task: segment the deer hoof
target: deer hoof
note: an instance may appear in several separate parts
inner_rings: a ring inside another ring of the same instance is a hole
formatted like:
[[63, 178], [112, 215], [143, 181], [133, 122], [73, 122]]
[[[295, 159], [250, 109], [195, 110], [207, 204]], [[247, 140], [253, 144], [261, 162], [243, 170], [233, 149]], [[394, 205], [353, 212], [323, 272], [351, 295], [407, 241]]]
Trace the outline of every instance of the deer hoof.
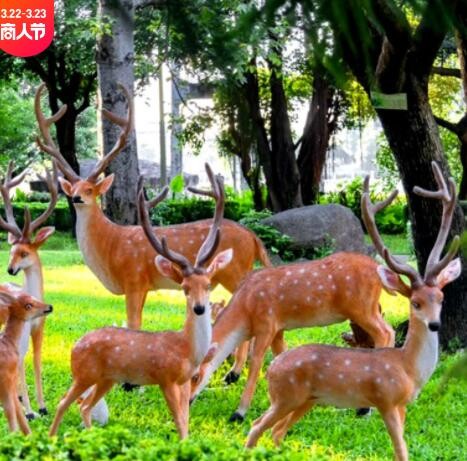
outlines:
[[26, 413], [25, 415], [27, 420], [30, 421], [34, 420], [36, 417], [35, 413]]
[[240, 423], [244, 421], [244, 416], [237, 412], [234, 412], [229, 419], [229, 422], [236, 422]]
[[229, 385], [234, 383], [238, 381], [241, 375], [233, 371], [229, 371], [224, 378], [225, 383]]
[[44, 408], [39, 408], [39, 415], [41, 416], [45, 416], [49, 415], [49, 413], [46, 407], [42, 407]]
[[371, 408], [360, 408], [356, 410], [356, 416], [358, 417], [362, 417], [369, 416], [371, 413]]
[[129, 383], [123, 383], [121, 386], [124, 391], [127, 392], [133, 391], [135, 389], [139, 387], [139, 385], [137, 385]]

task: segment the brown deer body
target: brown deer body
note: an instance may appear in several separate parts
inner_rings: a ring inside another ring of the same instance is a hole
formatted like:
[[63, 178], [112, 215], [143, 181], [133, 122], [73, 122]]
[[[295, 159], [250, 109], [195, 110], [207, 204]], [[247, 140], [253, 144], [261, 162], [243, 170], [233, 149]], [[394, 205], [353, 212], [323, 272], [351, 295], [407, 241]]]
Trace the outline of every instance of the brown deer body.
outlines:
[[[16, 275], [22, 270], [24, 274], [24, 282], [23, 287], [25, 292], [39, 300], [44, 300], [44, 286], [42, 268], [39, 253], [39, 249], [54, 232], [55, 227], [41, 227], [52, 213], [55, 207], [58, 198], [57, 181], [55, 165], [51, 176], [48, 171], [46, 178], [41, 178], [47, 183], [51, 198], [47, 210], [35, 220], [31, 222], [29, 211], [25, 210], [25, 224], [21, 231], [14, 218], [9, 192], [12, 188], [20, 184], [25, 175], [26, 171], [15, 178], [11, 177], [13, 169], [13, 162], [10, 162], [4, 183], [0, 186], [0, 190], [3, 198], [7, 220], [0, 219], [0, 227], [8, 232], [8, 240], [11, 245], [9, 262], [7, 271], [11, 275]], [[19, 343], [20, 362], [19, 366], [20, 382], [20, 395], [26, 412], [26, 416], [29, 420], [35, 417], [30, 401], [26, 380], [24, 362], [29, 346], [30, 338], [32, 339], [33, 349], [33, 359], [36, 394], [40, 415], [46, 415], [47, 411], [44, 399], [42, 383], [42, 346], [44, 335], [45, 317], [40, 317], [25, 324]]]
[[14, 289], [7, 285], [2, 285], [0, 288], [0, 304], [7, 308], [9, 313], [4, 332], [0, 336], [0, 400], [7, 418], [10, 431], [14, 431], [18, 430], [18, 423], [21, 430], [24, 434], [29, 434], [30, 430], [27, 420], [24, 415], [20, 404], [17, 390], [18, 382], [18, 370], [20, 361], [20, 357], [18, 349], [21, 336], [25, 325], [28, 321], [32, 321], [49, 313], [52, 312], [52, 306], [46, 304], [25, 293], [20, 290]]
[[[104, 110], [103, 114], [122, 128], [121, 134], [113, 149], [100, 160], [88, 178], [81, 178], [75, 173], [63, 157], [50, 136], [50, 126], [62, 116], [66, 110], [65, 105], [54, 115], [46, 120], [40, 109], [40, 97], [45, 85], [41, 85], [36, 93], [35, 104], [36, 115], [43, 140], [38, 139], [39, 146], [56, 160], [59, 168], [67, 179], [61, 179], [62, 190], [72, 198], [77, 213], [76, 233], [79, 246], [86, 264], [106, 288], [114, 294], [125, 294], [127, 314], [127, 325], [131, 328], [140, 329], [142, 320], [142, 311], [148, 291], [164, 288], [177, 288], [177, 285], [161, 275], [153, 263], [156, 252], [147, 242], [140, 226], [124, 226], [113, 223], [106, 217], [97, 202], [98, 197], [104, 194], [112, 186], [113, 175], [99, 180], [106, 167], [124, 146], [128, 135], [132, 129], [133, 109], [133, 102], [127, 90], [121, 87], [128, 101], [128, 111], [127, 118], [123, 119]], [[231, 247], [237, 255], [231, 265], [220, 271], [212, 281], [214, 286], [220, 284], [232, 293], [239, 285], [241, 280], [253, 267], [255, 260], [259, 260], [268, 267], [270, 262], [261, 241], [250, 231], [232, 221], [223, 221], [221, 233], [221, 239], [218, 250], [223, 251]], [[211, 220], [203, 220], [193, 223], [154, 229], [159, 238], [166, 237], [169, 245], [177, 250], [193, 263], [212, 222]]]
[[367, 256], [350, 253], [337, 253], [320, 260], [263, 269], [250, 274], [235, 293], [229, 304], [221, 313], [213, 327], [213, 342], [218, 345], [218, 350], [211, 361], [202, 365], [198, 374], [193, 381], [192, 400], [198, 395], [208, 382], [211, 375], [234, 349], [243, 341], [255, 338], [247, 383], [237, 410], [231, 417], [231, 421], [243, 419], [252, 399], [256, 384], [266, 351], [271, 346], [275, 356], [285, 350], [282, 331], [313, 326], [324, 326], [350, 320], [361, 327], [372, 339], [376, 347], [389, 346], [394, 345], [394, 331], [384, 320], [380, 312], [379, 301], [382, 285], [376, 271], [377, 263]]
[[[160, 272], [182, 286], [187, 299], [187, 316], [183, 331], [151, 333], [121, 328], [104, 328], [85, 335], [73, 348], [71, 359], [73, 384], [60, 404], [49, 434], [54, 435], [68, 406], [93, 385], [95, 390], [81, 403], [81, 412], [86, 428], [91, 425], [90, 412], [96, 402], [117, 382], [129, 382], [142, 385], [153, 384], [160, 386], [176, 424], [180, 437], [185, 438], [188, 434], [190, 380], [208, 353], [212, 334], [209, 292], [212, 280], [218, 270], [222, 270], [232, 259], [232, 250], [228, 249], [216, 254], [205, 270], [204, 265], [211, 259], [218, 245], [224, 206], [224, 194], [221, 183], [207, 168], [213, 191], [206, 193], [217, 199], [215, 217], [193, 265], [187, 258], [169, 248], [167, 239], [159, 239], [152, 231], [141, 188], [139, 194], [139, 210], [145, 234], [159, 254], [155, 261]], [[166, 190], [156, 198], [156, 203], [164, 198]]]
[[[396, 461], [408, 461], [408, 452], [403, 436], [407, 404], [415, 399], [435, 369], [438, 358], [438, 334], [443, 297], [442, 288], [460, 275], [462, 267], [458, 258], [453, 260], [459, 246], [459, 237], [454, 239], [445, 257], [441, 259], [441, 253], [445, 245], [455, 206], [455, 186], [452, 179], [446, 184], [438, 166], [433, 162], [433, 170], [440, 190], [434, 192], [416, 188], [414, 192], [422, 196], [441, 199], [443, 203], [443, 217], [438, 237], [430, 255], [423, 278], [414, 268], [395, 259], [384, 246], [375, 225], [374, 214], [389, 204], [396, 195], [381, 203], [371, 204], [367, 177], [362, 201], [362, 210], [364, 221], [377, 249], [391, 269], [379, 265], [377, 272], [384, 286], [391, 291], [396, 291], [410, 299], [410, 317], [407, 338], [402, 348], [364, 349], [346, 349], [337, 347], [314, 345], [303, 346], [283, 354], [276, 358], [268, 370], [269, 390], [271, 405], [264, 415], [254, 422], [246, 442], [247, 447], [255, 446], [262, 433], [272, 427], [274, 442], [279, 444], [291, 426], [315, 405], [331, 405], [344, 408], [366, 406], [376, 407], [382, 416], [393, 443]], [[409, 279], [409, 286], [398, 275], [406, 275]]]

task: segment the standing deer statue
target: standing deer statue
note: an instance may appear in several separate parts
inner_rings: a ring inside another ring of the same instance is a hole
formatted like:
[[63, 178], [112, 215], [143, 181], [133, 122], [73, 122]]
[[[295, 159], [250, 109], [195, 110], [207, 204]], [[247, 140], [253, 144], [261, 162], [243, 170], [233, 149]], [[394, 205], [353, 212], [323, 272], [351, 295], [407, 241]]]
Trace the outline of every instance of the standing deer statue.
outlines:
[[[14, 164], [10, 161], [5, 179], [0, 189], [4, 204], [6, 217], [6, 221], [0, 217], [0, 228], [8, 232], [8, 240], [11, 245], [9, 262], [7, 271], [11, 275], [17, 275], [22, 269], [24, 273], [24, 291], [39, 300], [44, 300], [44, 286], [42, 268], [39, 253], [39, 249], [54, 232], [55, 227], [41, 227], [47, 220], [53, 212], [58, 198], [56, 169], [54, 164], [52, 174], [46, 171], [46, 178], [41, 178], [47, 184], [50, 195], [50, 201], [46, 210], [32, 222], [29, 210], [25, 208], [24, 225], [22, 231], [17, 224], [13, 212], [10, 196], [10, 190], [19, 185], [26, 175], [26, 170], [16, 177], [12, 178]], [[30, 337], [32, 339], [33, 349], [33, 359], [36, 394], [40, 415], [47, 415], [47, 410], [44, 400], [42, 382], [42, 346], [44, 335], [45, 317], [39, 317], [34, 320], [25, 323], [19, 344], [20, 360], [19, 364], [20, 386], [20, 396], [25, 408], [27, 420], [32, 420], [35, 416], [31, 406], [26, 380], [24, 360], [28, 350]]]
[[[90, 412], [95, 403], [105, 395], [116, 382], [129, 382], [142, 385], [159, 385], [174, 419], [180, 438], [185, 438], [188, 434], [190, 379], [209, 352], [211, 341], [211, 321], [209, 295], [213, 277], [232, 260], [232, 248], [215, 254], [223, 227], [221, 223], [225, 199], [221, 181], [207, 168], [212, 188], [211, 192], [198, 191], [213, 197], [216, 201], [215, 215], [209, 230], [193, 264], [182, 254], [170, 249], [166, 237], [159, 238], [152, 230], [141, 186], [139, 192], [139, 213], [145, 235], [158, 254], [155, 260], [159, 272], [181, 286], [185, 294], [187, 303], [187, 315], [183, 330], [151, 333], [123, 328], [103, 328], [87, 334], [77, 342], [72, 351], [71, 364], [73, 384], [60, 403], [50, 431], [51, 436], [56, 434], [65, 411], [83, 392], [94, 385], [94, 390], [81, 404], [81, 414], [86, 428], [91, 426]], [[153, 206], [163, 200], [167, 193], [167, 188], [152, 201]]]
[[18, 431], [18, 425], [24, 434], [30, 434], [28, 422], [21, 407], [17, 390], [18, 382], [18, 372], [21, 359], [18, 351], [20, 339], [23, 333], [26, 323], [34, 321], [52, 312], [52, 306], [44, 303], [29, 294], [5, 284], [0, 286], [0, 305], [8, 310], [8, 316], [4, 332], [0, 336], [0, 400], [5, 413], [10, 431]]
[[[60, 179], [62, 188], [66, 194], [72, 198], [77, 214], [76, 234], [79, 246], [86, 264], [106, 288], [114, 294], [125, 295], [128, 327], [139, 330], [142, 320], [142, 311], [148, 291], [164, 288], [179, 289], [179, 285], [161, 274], [153, 263], [156, 252], [144, 237], [142, 228], [138, 226], [122, 226], [109, 221], [96, 201], [112, 186], [113, 175], [98, 179], [104, 170], [121, 151], [132, 128], [133, 112], [133, 102], [127, 90], [120, 85], [121, 90], [128, 100], [128, 112], [125, 119], [104, 110], [103, 115], [121, 127], [121, 133], [113, 149], [99, 161], [86, 180], [77, 175], [64, 158], [52, 139], [50, 132], [50, 126], [62, 117], [66, 110], [65, 105], [53, 116], [46, 118], [40, 109], [40, 97], [45, 87], [42, 83], [35, 95], [35, 111], [42, 138], [37, 140], [41, 149], [53, 157], [66, 179]], [[213, 287], [220, 284], [232, 293], [237, 288], [244, 277], [253, 267], [254, 262], [258, 259], [265, 266], [271, 265], [264, 247], [259, 239], [250, 231], [232, 221], [224, 220], [218, 252], [231, 247], [237, 255], [234, 261], [224, 270], [218, 271], [212, 281]], [[193, 262], [211, 225], [212, 220], [203, 220], [192, 223], [154, 229], [159, 238], [165, 237], [169, 245]]]
[[[274, 355], [280, 354], [286, 347], [282, 334], [284, 330], [315, 326], [325, 326], [349, 320], [367, 334], [375, 347], [394, 346], [394, 332], [382, 317], [379, 300], [383, 285], [376, 271], [378, 264], [371, 258], [361, 254], [340, 252], [322, 259], [263, 269], [249, 274], [235, 293], [227, 306], [218, 317], [213, 328], [213, 342], [219, 346], [211, 361], [204, 363], [192, 381], [192, 401], [197, 397], [207, 384], [211, 376], [234, 349], [244, 341], [254, 339], [251, 360], [247, 382], [237, 409], [231, 416], [230, 421], [242, 421], [251, 403], [266, 351], [271, 347]], [[226, 376], [226, 382], [238, 380], [238, 373], [247, 358], [248, 349], [241, 346], [242, 357], [238, 357], [233, 369]]]
[[[386, 201], [372, 204], [369, 195], [369, 177], [365, 181], [365, 187], [362, 199], [362, 213], [365, 224], [378, 252], [384, 259], [389, 269], [381, 265], [376, 270], [383, 284], [388, 290], [402, 294], [410, 300], [410, 316], [408, 333], [403, 348], [359, 349], [350, 349], [321, 345], [306, 345], [287, 352], [276, 358], [268, 370], [269, 393], [271, 404], [266, 413], [254, 422], [247, 439], [246, 447], [254, 447], [263, 432], [272, 427], [273, 441], [279, 445], [290, 427], [315, 405], [330, 405], [347, 408], [366, 406], [376, 407], [380, 412], [393, 443], [396, 461], [408, 461], [408, 451], [403, 437], [407, 403], [414, 401], [434, 371], [438, 358], [438, 334], [443, 296], [442, 288], [457, 278], [461, 272], [460, 258], [454, 259], [459, 247], [459, 237], [454, 238], [446, 255], [440, 258], [449, 233], [456, 202], [455, 184], [452, 178], [446, 183], [437, 164], [433, 162], [433, 171], [440, 190], [430, 191], [415, 187], [413, 192], [424, 197], [439, 199], [443, 205], [442, 220], [438, 235], [427, 262], [424, 278], [416, 269], [392, 256], [384, 245], [376, 227], [374, 215], [394, 199], [395, 193]], [[406, 284], [399, 275], [405, 275], [410, 283]]]

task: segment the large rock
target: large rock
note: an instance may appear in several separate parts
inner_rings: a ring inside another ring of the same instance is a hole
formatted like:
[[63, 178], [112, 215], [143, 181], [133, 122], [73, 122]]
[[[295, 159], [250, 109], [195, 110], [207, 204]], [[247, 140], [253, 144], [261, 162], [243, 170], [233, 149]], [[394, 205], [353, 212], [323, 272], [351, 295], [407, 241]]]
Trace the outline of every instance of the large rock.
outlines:
[[304, 249], [312, 249], [331, 243], [335, 251], [350, 251], [368, 254], [372, 253], [372, 247], [365, 244], [363, 231], [360, 222], [350, 209], [338, 204], [314, 205], [297, 208], [278, 213], [261, 221], [265, 224], [270, 225], [292, 238], [296, 247]]

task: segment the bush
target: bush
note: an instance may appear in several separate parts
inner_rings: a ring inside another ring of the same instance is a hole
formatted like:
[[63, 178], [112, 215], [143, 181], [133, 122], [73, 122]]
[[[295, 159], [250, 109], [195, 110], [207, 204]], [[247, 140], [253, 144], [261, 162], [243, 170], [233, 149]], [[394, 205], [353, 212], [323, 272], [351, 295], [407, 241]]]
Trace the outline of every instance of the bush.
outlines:
[[[322, 204], [336, 203], [350, 208], [361, 222], [364, 230], [366, 230], [361, 218], [361, 207], [360, 205], [363, 187], [363, 179], [359, 177], [347, 183], [341, 184], [336, 192], [331, 192], [322, 196], [320, 202]], [[396, 201], [378, 213], [375, 217], [376, 223], [380, 232], [387, 234], [402, 234], [406, 232], [408, 218], [407, 205], [400, 199], [396, 199]], [[370, 192], [372, 201], [382, 200], [383, 197], [372, 189]]]
[[[72, 220], [69, 212], [68, 205], [65, 201], [58, 201], [58, 202], [53, 212], [44, 225], [56, 226], [54, 227], [60, 231], [71, 231], [72, 225]], [[31, 214], [32, 219], [34, 219], [47, 210], [48, 203], [34, 202], [12, 202], [13, 210], [16, 220], [19, 226], [22, 227], [24, 222], [24, 208], [27, 206]], [[4, 216], [4, 206], [0, 205], [0, 211]]]

